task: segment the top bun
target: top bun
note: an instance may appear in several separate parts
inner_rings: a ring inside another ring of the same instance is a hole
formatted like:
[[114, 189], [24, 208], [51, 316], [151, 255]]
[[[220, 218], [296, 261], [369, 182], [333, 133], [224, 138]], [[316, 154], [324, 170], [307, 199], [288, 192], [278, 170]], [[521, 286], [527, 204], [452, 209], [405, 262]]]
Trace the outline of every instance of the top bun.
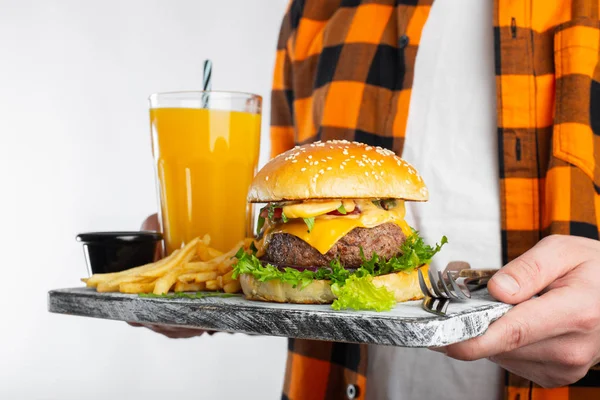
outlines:
[[255, 203], [313, 199], [379, 199], [390, 198], [417, 201], [428, 201], [428, 191], [420, 175], [412, 166], [389, 150], [361, 143], [335, 140], [337, 141], [318, 142], [296, 147], [277, 156], [264, 166], [253, 179], [248, 196], [248, 201]]

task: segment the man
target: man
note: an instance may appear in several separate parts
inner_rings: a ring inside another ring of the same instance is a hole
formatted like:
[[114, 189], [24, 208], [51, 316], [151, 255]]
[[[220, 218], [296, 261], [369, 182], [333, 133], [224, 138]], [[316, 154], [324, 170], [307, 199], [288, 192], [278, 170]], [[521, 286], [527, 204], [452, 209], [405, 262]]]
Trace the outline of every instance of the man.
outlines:
[[407, 218], [431, 241], [445, 233], [451, 240], [437, 260], [465, 259], [477, 267], [504, 267], [489, 284], [490, 293], [500, 300], [517, 306], [492, 325], [483, 336], [435, 351], [394, 348], [297, 340], [290, 340], [283, 399], [411, 399], [415, 398], [466, 399], [600, 399], [600, 335], [600, 244], [597, 240], [600, 217], [600, 170], [596, 148], [600, 131], [600, 29], [598, 0], [363, 0], [292, 0], [285, 16], [279, 40], [272, 96], [272, 155], [314, 140], [347, 139], [390, 148], [417, 166], [431, 190], [431, 203], [408, 210]]
[[[416, 165], [431, 189], [431, 205], [418, 205], [407, 218], [431, 241], [446, 233], [450, 242], [439, 257], [466, 259], [477, 267], [507, 266], [489, 284], [490, 292], [499, 300], [518, 305], [480, 337], [439, 350], [458, 360], [482, 360], [466, 364], [425, 351], [291, 340], [283, 398], [296, 399], [346, 398], [404, 399], [421, 398], [543, 398], [580, 399], [600, 398], [600, 371], [592, 367], [600, 361], [600, 244], [597, 240], [600, 205], [596, 142], [600, 131], [599, 0], [394, 1], [390, 0], [293, 0], [286, 14], [279, 39], [272, 98], [272, 156], [299, 144], [318, 140], [349, 139], [390, 148]], [[571, 388], [543, 389], [565, 385], [575, 383]], [[505, 381], [500, 366], [509, 372]]]

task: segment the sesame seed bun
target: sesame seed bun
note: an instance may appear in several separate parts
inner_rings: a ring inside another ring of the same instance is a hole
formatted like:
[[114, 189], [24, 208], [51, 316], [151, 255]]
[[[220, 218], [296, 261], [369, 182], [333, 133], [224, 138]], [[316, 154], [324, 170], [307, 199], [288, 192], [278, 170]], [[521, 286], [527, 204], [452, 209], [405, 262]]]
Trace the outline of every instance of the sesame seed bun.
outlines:
[[428, 189], [415, 168], [389, 150], [356, 142], [340, 141], [329, 141], [309, 144], [297, 147], [281, 154], [273, 159], [262, 168], [255, 177], [249, 190], [248, 201], [254, 203], [274, 202], [288, 200], [327, 199], [393, 198], [414, 201], [428, 201]]

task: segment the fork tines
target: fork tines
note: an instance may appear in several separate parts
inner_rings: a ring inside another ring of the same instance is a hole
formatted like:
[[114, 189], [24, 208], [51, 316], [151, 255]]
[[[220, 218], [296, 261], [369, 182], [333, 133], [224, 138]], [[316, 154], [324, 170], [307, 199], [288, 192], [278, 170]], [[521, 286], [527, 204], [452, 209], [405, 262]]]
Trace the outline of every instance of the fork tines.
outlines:
[[424, 295], [433, 298], [459, 300], [466, 300], [470, 298], [470, 291], [464, 282], [464, 278], [460, 278], [455, 279], [449, 271], [446, 273], [447, 279], [445, 279], [443, 273], [438, 271], [437, 277], [428, 269], [428, 277], [432, 287], [428, 286], [425, 280], [421, 269], [418, 269], [418, 275], [420, 288]]

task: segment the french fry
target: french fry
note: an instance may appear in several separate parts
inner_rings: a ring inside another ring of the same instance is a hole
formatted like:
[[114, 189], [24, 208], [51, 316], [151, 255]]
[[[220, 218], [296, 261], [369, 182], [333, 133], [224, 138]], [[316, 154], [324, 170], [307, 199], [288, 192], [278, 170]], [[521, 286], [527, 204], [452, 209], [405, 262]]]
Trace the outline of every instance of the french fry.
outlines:
[[209, 247], [208, 248], [208, 254], [211, 260], [212, 259], [222, 255], [224, 253], [216, 249]]
[[225, 293], [236, 293], [240, 291], [241, 290], [241, 286], [238, 280], [233, 280], [223, 285], [223, 289]]
[[202, 272], [195, 274], [195, 282], [199, 283], [202, 282], [208, 282], [206, 281], [217, 279], [218, 276], [216, 271], [212, 271], [210, 272]]
[[232, 281], [233, 281], [233, 276], [232, 278], [233, 272], [234, 271], [230, 271], [223, 275], [222, 276], [223, 286], [227, 284]]
[[85, 282], [87, 287], [97, 287], [99, 283], [108, 281], [117, 277], [119, 273], [106, 273], [102, 274], [95, 274], [88, 278], [80, 279], [84, 282]]
[[224, 275], [232, 271], [233, 267], [232, 268], [233, 261], [229, 261], [231, 262], [224, 262], [218, 266], [217, 271], [220, 275]]
[[145, 293], [152, 293], [155, 285], [155, 280], [150, 282], [124, 282], [119, 285], [119, 292], [124, 293], [134, 294]]
[[188, 262], [184, 264], [184, 269], [186, 273], [197, 272], [203, 272], [216, 271], [217, 269], [217, 264], [211, 261], [198, 261], [196, 262]]
[[177, 292], [194, 292], [201, 291], [205, 289], [205, 285], [203, 282], [199, 283], [184, 283], [180, 281], [175, 284], [174, 291]]
[[213, 258], [215, 258], [210, 256], [209, 251], [210, 247], [203, 241], [199, 241], [196, 248], [196, 254], [198, 258], [202, 261], [207, 261]]
[[220, 289], [218, 283], [219, 282], [215, 279], [216, 280], [210, 280], [205, 282], [206, 288], [207, 289], [205, 290], [216, 291]]
[[120, 285], [123, 283], [145, 283], [153, 281], [155, 279], [141, 276], [131, 275], [133, 276], [124, 276], [111, 280], [107, 282], [101, 282], [96, 288], [98, 292], [115, 292], [119, 291]]
[[167, 272], [164, 276], [160, 277], [156, 282], [153, 292], [154, 294], [159, 295], [168, 293], [171, 288], [176, 282], [178, 277], [183, 270], [183, 266], [180, 265]]
[[195, 279], [196, 273], [184, 273], [178, 277], [178, 282], [187, 283], [191, 283], [195, 282]]
[[181, 264], [188, 261], [193, 257], [195, 248], [200, 238], [196, 238], [191, 241], [175, 255], [176, 254], [172, 254], [169, 258], [168, 256], [169, 260], [162, 265], [144, 272], [141, 274], [142, 276], [158, 278], [164, 275], [174, 268], [178, 267]]

